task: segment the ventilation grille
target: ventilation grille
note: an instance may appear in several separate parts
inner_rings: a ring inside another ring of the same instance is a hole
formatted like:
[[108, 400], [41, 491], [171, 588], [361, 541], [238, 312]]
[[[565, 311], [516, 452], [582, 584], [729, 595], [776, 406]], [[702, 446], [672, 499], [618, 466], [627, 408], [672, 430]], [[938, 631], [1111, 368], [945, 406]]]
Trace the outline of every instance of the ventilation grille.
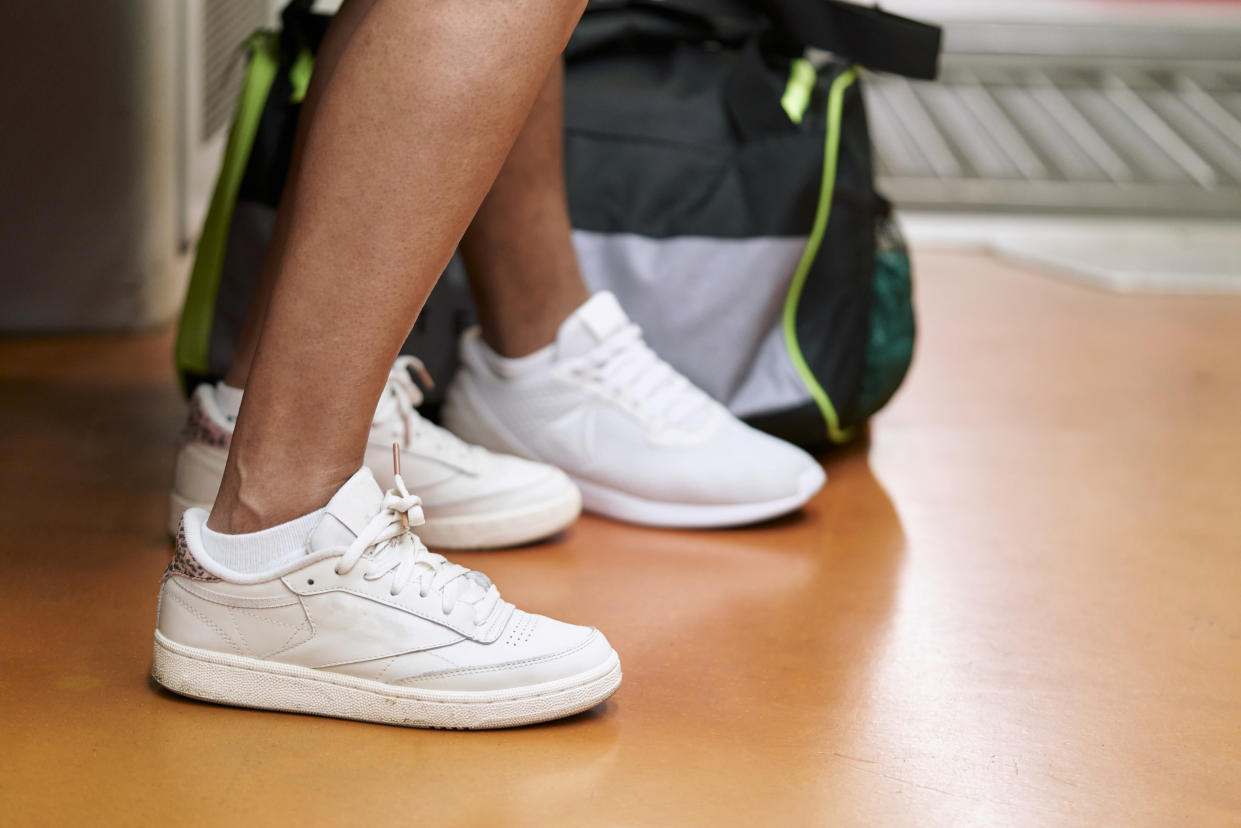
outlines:
[[1066, 55], [946, 55], [939, 83], [914, 83], [887, 76], [873, 78], [866, 90], [880, 183], [890, 197], [903, 206], [950, 209], [996, 209], [1241, 217], [1241, 62], [1194, 60], [1192, 51], [1173, 57], [1164, 57], [1096, 59]]
[[208, 140], [230, 122], [242, 76], [240, 47], [251, 32], [265, 25], [268, 19], [266, 0], [207, 0], [203, 4], [203, 50], [201, 140]]

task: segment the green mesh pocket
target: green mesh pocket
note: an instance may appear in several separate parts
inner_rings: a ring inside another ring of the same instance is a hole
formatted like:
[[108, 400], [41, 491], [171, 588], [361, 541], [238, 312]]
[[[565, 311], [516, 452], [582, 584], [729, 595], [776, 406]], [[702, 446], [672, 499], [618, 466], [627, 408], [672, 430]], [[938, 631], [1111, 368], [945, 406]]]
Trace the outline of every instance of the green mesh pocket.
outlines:
[[907, 249], [893, 221], [886, 217], [880, 219], [877, 229], [875, 264], [864, 370], [858, 404], [859, 419], [865, 419], [881, 409], [899, 388], [911, 364], [915, 335], [915, 322], [912, 300], [911, 265]]

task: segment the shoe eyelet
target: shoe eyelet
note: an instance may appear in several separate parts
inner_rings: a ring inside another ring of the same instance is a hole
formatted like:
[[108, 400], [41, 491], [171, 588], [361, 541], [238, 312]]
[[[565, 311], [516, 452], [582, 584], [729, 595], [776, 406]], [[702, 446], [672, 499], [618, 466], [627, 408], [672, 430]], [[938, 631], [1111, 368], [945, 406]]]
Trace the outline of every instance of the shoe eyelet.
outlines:
[[314, 579], [308, 579], [307, 582], [308, 585], [314, 585], [315, 582]]

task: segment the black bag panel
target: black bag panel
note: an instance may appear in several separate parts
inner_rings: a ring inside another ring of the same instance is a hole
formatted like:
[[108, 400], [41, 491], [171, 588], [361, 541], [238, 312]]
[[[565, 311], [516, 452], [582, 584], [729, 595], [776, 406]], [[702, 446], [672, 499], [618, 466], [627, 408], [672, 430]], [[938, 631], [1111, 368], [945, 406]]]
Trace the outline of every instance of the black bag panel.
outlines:
[[833, 404], [842, 430], [858, 423], [856, 402], [862, 388], [875, 263], [876, 219], [886, 203], [875, 193], [869, 132], [860, 87], [856, 82], [844, 92], [833, 198], [826, 230], [799, 300], [796, 321], [797, 338], [804, 360]]
[[[810, 231], [819, 193], [826, 128], [824, 108], [827, 86], [841, 66], [825, 68], [802, 124], [793, 124], [780, 112], [788, 128], [757, 135], [740, 135], [730, 115], [728, 86], [743, 57], [738, 50], [708, 50], [696, 44], [675, 43], [657, 52], [624, 49], [576, 63], [566, 79], [566, 176], [573, 227], [596, 232], [627, 232], [657, 238], [688, 235], [725, 238], [807, 235]], [[768, 90], [777, 107], [788, 69], [766, 66]]]
[[246, 167], [238, 193], [238, 202], [251, 202], [275, 208], [278, 204], [289, 173], [294, 142], [301, 105], [290, 101], [292, 89], [288, 81], [286, 67], [282, 64], [264, 108], [249, 160]]
[[764, 432], [812, 451], [825, 449], [833, 445], [827, 435], [822, 415], [816, 403], [811, 400], [796, 406], [748, 415], [743, 418], [744, 422]]
[[805, 142], [785, 141], [740, 150], [736, 158], [721, 152], [709, 154], [683, 146], [656, 145], [578, 134], [566, 136], [566, 155], [571, 219], [575, 228], [594, 232], [631, 233], [656, 238], [691, 236], [744, 239], [764, 236], [787, 237], [809, 234], [817, 195], [821, 152], [807, 152]]
[[216, 302], [208, 349], [208, 364], [215, 379], [222, 378], [226, 372], [239, 338], [261, 274], [261, 265], [269, 245], [275, 220], [275, 207], [255, 201], [242, 201], [238, 199], [230, 226]]
[[292, 0], [282, 12], [282, 29], [278, 40], [279, 67], [267, 99], [238, 195], [238, 201], [253, 201], [273, 207], [277, 206], [288, 175], [301, 104], [292, 100], [294, 90], [289, 74], [303, 49], [316, 55], [332, 17], [311, 12], [312, 2], [305, 0]]
[[290, 72], [297, 58], [303, 36], [287, 30], [280, 35], [279, 66], [266, 100], [238, 194], [238, 202], [252, 202], [275, 208], [278, 204], [289, 173], [294, 142], [302, 104], [292, 101], [293, 88], [290, 78]]
[[435, 383], [434, 388], [423, 388], [425, 401], [421, 411], [434, 421], [448, 384], [457, 371], [459, 363], [459, 341], [464, 331], [476, 323], [476, 316], [464, 268], [459, 256], [454, 256], [430, 293], [401, 349], [401, 353], [416, 356], [423, 362]]
[[[871, 276], [874, 270], [874, 216], [859, 210], [840, 210], [831, 216], [821, 249], [800, 297], [796, 318], [797, 340], [805, 362], [831, 401], [842, 429], [856, 425], [856, 403], [863, 381], [871, 299]], [[817, 415], [821, 428], [824, 420]]]
[[729, 73], [737, 63], [736, 51], [712, 51], [696, 43], [672, 42], [655, 46], [638, 47], [622, 46], [572, 63], [565, 82], [565, 128], [570, 133], [593, 133], [644, 141], [682, 144], [696, 149], [717, 150], [732, 148], [728, 117], [721, 104], [721, 75]]

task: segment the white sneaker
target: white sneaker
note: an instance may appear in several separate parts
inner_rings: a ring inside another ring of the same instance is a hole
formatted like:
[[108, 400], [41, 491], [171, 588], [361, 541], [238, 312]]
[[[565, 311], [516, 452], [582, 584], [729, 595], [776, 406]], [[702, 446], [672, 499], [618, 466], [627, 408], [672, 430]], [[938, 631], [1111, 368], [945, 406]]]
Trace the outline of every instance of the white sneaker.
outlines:
[[[459, 549], [513, 546], [545, 538], [569, 526], [581, 512], [581, 493], [561, 470], [545, 464], [494, 453], [466, 443], [417, 414], [423, 395], [410, 376], [410, 369], [423, 371], [420, 361], [403, 356], [396, 361], [373, 420], [364, 462], [384, 489], [393, 487], [392, 443], [400, 443], [402, 477], [422, 499], [426, 523], [418, 534], [432, 548]], [[188, 420], [179, 440], [171, 498], [169, 531], [175, 534], [182, 512], [194, 507], [210, 510], [222, 478], [233, 427], [216, 402], [214, 385], [202, 384], [192, 394]]]
[[618, 657], [601, 632], [516, 610], [481, 573], [470, 571], [428, 551], [410, 529], [422, 522], [418, 501], [398, 477], [395, 489], [382, 494], [369, 469], [362, 468], [336, 493], [308, 541], [306, 557], [269, 574], [240, 575], [207, 558], [200, 535], [207, 513], [195, 508], [185, 513], [177, 538], [177, 553], [163, 576], [151, 673], [156, 681], [173, 692], [219, 703], [419, 727], [471, 729], [514, 726], [558, 718], [589, 709], [611, 695], [622, 681]]
[[501, 358], [483, 343], [476, 329], [466, 333], [461, 344], [461, 367], [448, 390], [442, 415], [446, 425], [462, 437], [489, 448], [547, 462], [564, 469], [581, 488], [585, 509], [630, 522], [673, 527], [707, 527], [746, 524], [798, 509], [821, 488], [826, 478], [820, 464], [799, 448], [745, 425], [657, 356], [643, 341], [639, 327], [629, 321], [612, 293], [598, 293], [561, 324], [555, 343], [532, 355], [512, 360]]

